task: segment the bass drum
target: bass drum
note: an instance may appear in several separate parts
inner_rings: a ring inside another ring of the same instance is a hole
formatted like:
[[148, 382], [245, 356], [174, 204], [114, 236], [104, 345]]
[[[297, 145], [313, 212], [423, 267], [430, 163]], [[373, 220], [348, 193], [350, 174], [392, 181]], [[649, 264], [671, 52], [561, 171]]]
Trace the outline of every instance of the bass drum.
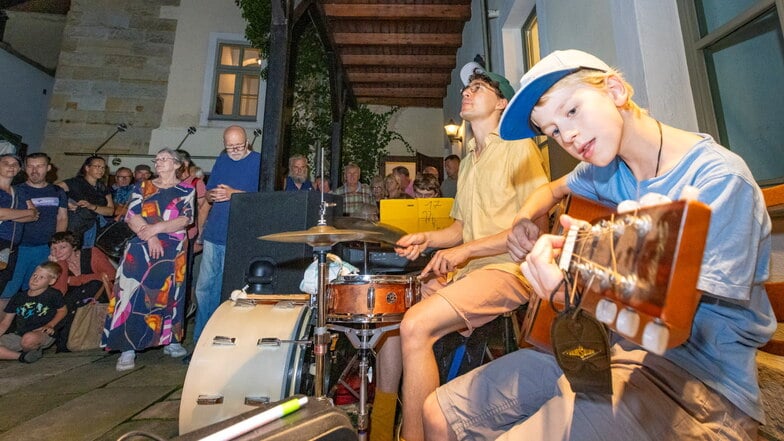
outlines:
[[248, 300], [236, 301], [226, 301], [218, 308], [205, 327], [194, 350], [184, 382], [179, 413], [179, 433], [183, 434], [238, 415], [268, 402], [274, 402], [298, 393], [309, 394], [312, 381], [309, 377], [310, 350], [309, 325], [312, 310], [306, 304], [286, 300], [282, 301]]

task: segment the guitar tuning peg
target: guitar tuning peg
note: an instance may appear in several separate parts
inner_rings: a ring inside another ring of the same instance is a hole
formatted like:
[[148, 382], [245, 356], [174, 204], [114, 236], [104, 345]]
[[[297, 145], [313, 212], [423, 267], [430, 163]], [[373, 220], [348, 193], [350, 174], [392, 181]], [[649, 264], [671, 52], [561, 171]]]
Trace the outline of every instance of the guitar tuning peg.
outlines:
[[616, 327], [618, 332], [628, 337], [632, 337], [636, 336], [639, 330], [640, 320], [640, 316], [634, 311], [630, 309], [624, 309], [619, 312], [616, 323]]
[[662, 355], [665, 352], [669, 338], [669, 329], [663, 324], [656, 321], [648, 322], [643, 330], [642, 341], [642, 346], [646, 349], [658, 355]]
[[596, 319], [603, 323], [610, 325], [614, 322], [616, 317], [617, 311], [617, 305], [613, 302], [609, 300], [605, 299], [601, 299], [597, 304], [595, 313]]
[[617, 205], [616, 211], [619, 213], [633, 212], [639, 209], [640, 205], [637, 201], [631, 200], [624, 200]]
[[694, 201], [698, 200], [699, 195], [700, 191], [697, 187], [686, 185], [681, 191], [680, 199], [687, 201]]
[[665, 204], [672, 202], [670, 198], [665, 195], [657, 193], [647, 193], [640, 198], [640, 207], [646, 207], [658, 205]]

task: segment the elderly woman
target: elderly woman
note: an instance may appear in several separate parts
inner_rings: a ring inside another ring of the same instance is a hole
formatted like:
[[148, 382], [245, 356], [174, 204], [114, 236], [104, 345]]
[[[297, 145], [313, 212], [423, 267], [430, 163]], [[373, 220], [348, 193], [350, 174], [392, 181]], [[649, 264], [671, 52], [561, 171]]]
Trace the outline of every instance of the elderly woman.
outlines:
[[62, 270], [54, 286], [65, 293], [65, 301], [68, 313], [62, 321], [62, 325], [57, 340], [57, 352], [67, 351], [67, 339], [76, 309], [90, 302], [102, 289], [105, 283], [108, 287], [108, 291], [97, 297], [99, 301], [106, 301], [111, 292], [111, 287], [114, 282], [116, 270], [106, 255], [98, 248], [82, 248], [78, 239], [71, 231], [55, 232], [50, 241], [50, 253], [49, 260], [58, 263]]
[[114, 212], [114, 204], [110, 190], [102, 180], [106, 171], [106, 162], [104, 158], [97, 156], [90, 156], [85, 160], [76, 177], [67, 179], [56, 184], [65, 190], [69, 199], [68, 206], [68, 231], [73, 232], [79, 241], [86, 247], [93, 247], [97, 228], [97, 223], [99, 216], [112, 216]]
[[116, 366], [118, 372], [135, 368], [135, 351], [163, 345], [165, 354], [180, 358], [188, 353], [182, 345], [184, 312], [187, 227], [193, 222], [194, 202], [194, 187], [180, 181], [186, 164], [176, 151], [166, 148], [159, 151], [153, 161], [158, 176], [154, 179], [141, 182], [135, 185], [125, 220], [137, 236], [128, 243], [118, 271], [119, 275], [109, 302], [108, 314], [101, 344], [108, 350], [122, 351]]

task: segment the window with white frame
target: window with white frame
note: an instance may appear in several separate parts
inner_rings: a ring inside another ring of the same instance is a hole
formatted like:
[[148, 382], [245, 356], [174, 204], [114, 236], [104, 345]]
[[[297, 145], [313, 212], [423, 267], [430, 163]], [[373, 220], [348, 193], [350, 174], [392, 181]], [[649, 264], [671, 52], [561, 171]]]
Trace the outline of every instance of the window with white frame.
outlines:
[[784, 182], [784, 150], [781, 146], [784, 132], [781, 116], [784, 112], [784, 45], [782, 36], [784, 0], [678, 0], [687, 58], [700, 130], [717, 137], [719, 142], [744, 158], [756, 179], [762, 186]]
[[256, 121], [259, 101], [260, 73], [261, 58], [259, 50], [239, 43], [219, 43], [216, 53], [216, 60], [213, 93], [210, 111], [210, 119], [227, 120], [241, 120]]

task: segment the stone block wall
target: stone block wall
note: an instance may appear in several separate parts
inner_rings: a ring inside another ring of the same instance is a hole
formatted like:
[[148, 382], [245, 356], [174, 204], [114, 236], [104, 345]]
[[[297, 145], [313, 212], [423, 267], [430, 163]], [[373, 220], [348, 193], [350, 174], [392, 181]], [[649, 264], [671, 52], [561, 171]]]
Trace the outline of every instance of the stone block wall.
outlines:
[[42, 149], [49, 154], [58, 170], [57, 179], [64, 179], [74, 175], [86, 156], [72, 153], [91, 153], [115, 131], [118, 124], [125, 123], [128, 127], [127, 131], [117, 134], [100, 152], [147, 154], [151, 131], [160, 125], [166, 95], [177, 21], [169, 18], [160, 18], [160, 7], [178, 6], [181, 0], [73, 0], [66, 21]]

